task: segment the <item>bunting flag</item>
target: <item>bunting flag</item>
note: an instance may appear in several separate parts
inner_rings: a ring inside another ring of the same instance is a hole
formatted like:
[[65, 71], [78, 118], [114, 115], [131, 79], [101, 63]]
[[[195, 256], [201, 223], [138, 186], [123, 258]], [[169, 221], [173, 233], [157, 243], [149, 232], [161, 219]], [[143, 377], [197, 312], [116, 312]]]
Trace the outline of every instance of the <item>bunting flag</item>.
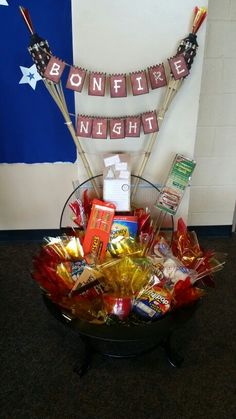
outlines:
[[80, 115], [78, 115], [77, 120], [77, 136], [83, 138], [107, 139], [109, 134], [110, 139], [122, 139], [130, 137], [140, 137], [141, 127], [142, 126], [144, 134], [148, 134], [156, 132], [159, 130], [156, 110], [150, 112], [146, 112], [141, 115], [131, 116], [126, 117], [102, 118]]
[[[42, 60], [37, 58], [34, 52], [32, 55], [33, 59], [43, 77], [58, 84], [66, 67], [70, 67], [67, 77], [66, 87], [77, 92], [81, 92], [87, 77], [88, 94], [94, 96], [105, 96], [106, 92], [107, 81], [109, 80], [110, 97], [114, 98], [127, 97], [127, 83], [130, 79], [131, 89], [134, 96], [149, 93], [149, 86], [153, 89], [157, 89], [167, 85], [166, 71], [163, 63], [152, 66], [145, 70], [137, 71], [127, 74], [113, 74], [109, 75], [96, 71], [90, 72], [80, 67], [68, 64], [63, 60], [54, 56], [49, 52], [46, 56], [48, 57], [47, 64], [42, 69]], [[169, 65], [169, 70], [173, 75], [176, 80], [185, 77], [189, 74], [189, 71], [183, 54], [179, 54], [174, 57], [169, 58], [167, 61]], [[45, 54], [45, 46], [39, 44], [39, 50], [38, 55], [40, 51]], [[28, 50], [32, 53], [31, 49]]]
[[[1, 60], [0, 73], [1, 93], [0, 100], [1, 118], [0, 127], [1, 131], [0, 152], [0, 163], [19, 163], [74, 162], [77, 156], [76, 149], [69, 132], [59, 111], [54, 105], [35, 66], [30, 55], [27, 51], [29, 44], [29, 36], [19, 11], [19, 1], [13, 0], [6, 2], [0, 1], [0, 36], [2, 40], [1, 47]], [[42, 0], [38, 1], [24, 0], [23, 5], [30, 10], [33, 22], [39, 27], [40, 32], [47, 39], [53, 50], [60, 52], [66, 61], [72, 62], [72, 37], [70, 0], [57, 0], [57, 6], [55, 10], [55, 0]], [[69, 89], [65, 89], [66, 100], [70, 111], [74, 112], [74, 92]], [[57, 28], [66, 28], [66, 37], [64, 32]], [[62, 75], [62, 83], [66, 82]]]

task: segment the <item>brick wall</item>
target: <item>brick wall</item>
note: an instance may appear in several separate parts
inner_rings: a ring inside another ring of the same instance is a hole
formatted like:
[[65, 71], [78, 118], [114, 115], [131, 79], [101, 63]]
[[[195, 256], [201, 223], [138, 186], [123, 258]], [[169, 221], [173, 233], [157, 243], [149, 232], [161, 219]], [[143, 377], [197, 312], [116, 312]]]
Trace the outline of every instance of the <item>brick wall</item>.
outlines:
[[236, 0], [209, 0], [206, 43], [201, 90], [197, 135], [195, 147], [195, 158], [198, 163], [193, 176], [190, 196], [190, 203], [188, 225], [232, 225], [236, 196]]

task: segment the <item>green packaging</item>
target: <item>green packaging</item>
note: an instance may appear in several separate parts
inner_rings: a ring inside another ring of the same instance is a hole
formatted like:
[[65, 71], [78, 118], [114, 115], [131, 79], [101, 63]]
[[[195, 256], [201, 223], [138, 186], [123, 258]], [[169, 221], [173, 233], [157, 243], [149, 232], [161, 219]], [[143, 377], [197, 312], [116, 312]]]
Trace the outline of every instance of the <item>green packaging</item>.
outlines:
[[195, 161], [187, 158], [180, 154], [176, 154], [170, 171], [164, 186], [162, 188], [157, 202], [155, 206], [160, 209], [174, 216], [178, 209], [186, 188], [188, 185], [194, 169], [196, 165]]

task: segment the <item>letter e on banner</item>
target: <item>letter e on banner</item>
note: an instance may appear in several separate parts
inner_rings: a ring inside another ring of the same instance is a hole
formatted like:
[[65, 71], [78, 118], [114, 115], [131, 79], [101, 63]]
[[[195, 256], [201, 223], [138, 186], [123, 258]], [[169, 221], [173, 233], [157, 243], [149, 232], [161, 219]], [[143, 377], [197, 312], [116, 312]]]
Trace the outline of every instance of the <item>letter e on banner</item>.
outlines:
[[154, 66], [148, 68], [148, 71], [151, 87], [153, 89], [159, 88], [164, 86], [168, 84], [167, 83], [164, 65], [162, 64]]
[[90, 73], [89, 78], [88, 93], [89, 95], [98, 96], [104, 96], [105, 94], [106, 75], [102, 73]]
[[83, 91], [82, 90], [86, 74], [86, 71], [83, 69], [76, 67], [71, 67], [70, 70], [67, 81], [66, 88], [79, 92]]
[[113, 97], [125, 97], [127, 96], [126, 77], [124, 74], [119, 74], [121, 75], [111, 75], [110, 78], [110, 96]]
[[149, 92], [148, 84], [145, 70], [140, 72], [130, 73], [131, 84], [133, 95], [139, 95], [144, 94]]
[[65, 67], [65, 63], [61, 60], [53, 56], [52, 56], [49, 61], [45, 71], [44, 73], [44, 77], [56, 83], [58, 83], [59, 82]]
[[106, 139], [107, 137], [107, 119], [105, 118], [95, 118], [93, 119], [92, 134], [92, 138], [99, 139]]
[[140, 135], [141, 123], [140, 116], [136, 117], [127, 117], [125, 120], [125, 136], [128, 137], [139, 137]]
[[125, 123], [124, 119], [112, 118], [110, 120], [110, 138], [113, 139], [123, 139], [125, 136]]
[[159, 129], [158, 124], [156, 111], [151, 111], [153, 112], [149, 112], [142, 114], [141, 119], [142, 117], [142, 122], [144, 134], [148, 134], [150, 133], [157, 132]]
[[183, 54], [179, 55], [169, 59], [168, 61], [169, 61], [170, 68], [174, 78], [177, 80], [186, 76], [189, 74], [189, 71]]
[[90, 138], [91, 138], [92, 126], [92, 121], [93, 121], [91, 117], [84, 116], [78, 115], [77, 120], [77, 136], [81, 137]]

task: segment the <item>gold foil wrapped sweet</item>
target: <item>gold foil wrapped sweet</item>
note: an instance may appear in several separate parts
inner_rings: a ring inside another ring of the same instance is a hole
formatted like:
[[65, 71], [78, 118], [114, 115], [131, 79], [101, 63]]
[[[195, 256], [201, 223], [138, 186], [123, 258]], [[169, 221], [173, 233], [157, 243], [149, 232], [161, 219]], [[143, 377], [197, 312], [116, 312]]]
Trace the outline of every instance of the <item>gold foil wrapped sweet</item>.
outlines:
[[151, 265], [147, 258], [138, 258], [127, 256], [114, 260], [111, 260], [97, 267], [102, 276], [100, 280], [108, 294], [122, 297], [123, 296], [130, 296], [134, 295], [144, 287], [148, 284], [151, 274]]
[[118, 241], [114, 240], [110, 241], [108, 246], [108, 250], [113, 257], [118, 257], [128, 255], [137, 255], [135, 256], [141, 255], [142, 251], [142, 250], [138, 244], [133, 238], [129, 237], [125, 238], [123, 238]]
[[79, 237], [73, 236], [63, 236], [61, 237], [54, 237], [56, 238], [49, 237], [46, 239], [47, 243], [45, 247], [51, 252], [53, 252], [62, 260], [75, 260], [82, 259], [84, 255], [83, 247], [82, 246]]

